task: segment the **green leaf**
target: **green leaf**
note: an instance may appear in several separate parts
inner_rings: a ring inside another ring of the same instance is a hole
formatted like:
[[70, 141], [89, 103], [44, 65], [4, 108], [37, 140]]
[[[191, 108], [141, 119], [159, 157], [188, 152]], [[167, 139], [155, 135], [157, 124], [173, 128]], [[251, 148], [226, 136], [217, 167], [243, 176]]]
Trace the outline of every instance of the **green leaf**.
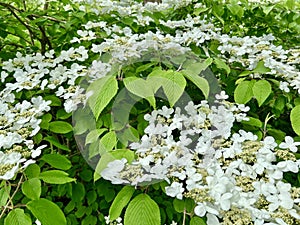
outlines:
[[86, 135], [85, 145], [92, 143], [97, 141], [100, 135], [108, 129], [104, 128], [101, 128], [103, 129], [95, 129], [89, 132], [87, 136]]
[[287, 9], [292, 10], [295, 8], [295, 0], [286, 0], [286, 3]]
[[64, 211], [67, 215], [68, 214], [73, 210], [74, 210], [74, 209], [76, 205], [74, 201], [72, 200], [65, 206]]
[[48, 136], [43, 139], [44, 140], [48, 142], [56, 147], [61, 150], [64, 150], [69, 152], [71, 151], [67, 146], [60, 144], [58, 140], [54, 137], [52, 136]]
[[37, 178], [32, 178], [30, 179], [25, 181], [22, 185], [22, 191], [24, 195], [30, 199], [35, 200], [40, 198], [41, 192], [41, 181]]
[[274, 108], [280, 111], [283, 111], [285, 107], [286, 103], [286, 98], [283, 96], [278, 96], [275, 101]]
[[33, 200], [27, 203], [27, 207], [36, 218], [44, 225], [65, 225], [67, 224], [66, 219], [63, 213], [59, 207], [54, 203], [46, 199], [40, 199], [38, 200]]
[[252, 117], [248, 117], [250, 116], [246, 117], [250, 119], [248, 121], [244, 120], [240, 123], [248, 125], [261, 128], [263, 124], [259, 119]]
[[6, 205], [6, 204], [8, 200], [10, 195], [9, 194], [9, 193], [11, 189], [10, 185], [8, 186], [5, 184], [4, 183], [5, 187], [1, 187], [0, 190], [0, 208], [5, 205]]
[[95, 81], [88, 87], [87, 92], [92, 91], [93, 95], [89, 97], [88, 102], [89, 105], [94, 115], [96, 120], [98, 119], [101, 113], [104, 109], [109, 103], [116, 94], [118, 89], [118, 84], [116, 78], [113, 76], [106, 76]]
[[56, 96], [54, 95], [48, 95], [44, 97], [45, 102], [46, 101], [50, 100], [51, 101], [50, 106], [61, 106], [62, 104], [62, 100]]
[[59, 119], [64, 120], [70, 118], [72, 115], [72, 113], [68, 113], [65, 111], [66, 110], [62, 108], [58, 110], [56, 114], [56, 118]]
[[294, 130], [296, 134], [300, 136], [300, 105], [299, 105], [295, 107], [291, 110], [290, 118], [293, 130]]
[[106, 152], [110, 151], [114, 148], [117, 143], [117, 137], [115, 131], [111, 131], [107, 133], [100, 139], [99, 146], [99, 151], [100, 155], [104, 154]]
[[25, 173], [27, 177], [27, 178], [32, 179], [30, 178], [35, 178], [39, 177], [40, 171], [40, 167], [36, 164], [31, 164], [25, 169]]
[[50, 122], [49, 125], [49, 130], [52, 132], [60, 134], [65, 134], [70, 132], [74, 130], [73, 129], [72, 125], [64, 121], [53, 121], [55, 122]]
[[156, 106], [155, 98], [154, 97], [154, 93], [149, 82], [150, 81], [145, 80], [141, 78], [133, 77], [129, 77], [123, 79], [124, 84], [127, 90], [136, 95], [142, 98], [147, 99], [150, 104], [155, 108]]
[[269, 68], [265, 67], [264, 62], [265, 61], [259, 61], [257, 64], [256, 68], [251, 72], [264, 74], [271, 71]]
[[185, 207], [185, 203], [184, 200], [180, 200], [175, 198], [173, 201], [173, 204], [175, 211], [180, 213], [184, 212]]
[[66, 156], [58, 154], [45, 154], [47, 155], [43, 155], [41, 159], [53, 167], [57, 169], [66, 170], [70, 169], [72, 165], [69, 159], [66, 158]]
[[84, 187], [83, 183], [77, 182], [79, 183], [73, 183], [72, 186], [72, 200], [78, 203], [81, 203], [85, 197], [86, 192], [85, 189], [85, 185]]
[[128, 149], [118, 149], [116, 150], [110, 151], [110, 154], [116, 159], [120, 159], [125, 158], [129, 164], [134, 160], [135, 156], [134, 152]]
[[126, 210], [124, 218], [124, 225], [142, 225], [140, 224], [147, 225], [160, 225], [161, 223], [160, 215], [160, 211], [158, 206], [156, 202], [151, 199], [147, 194], [140, 194], [134, 198], [129, 204]]
[[228, 75], [230, 72], [230, 67], [222, 60], [218, 58], [214, 58], [214, 63], [216, 64], [217, 68], [222, 69], [224, 69]]
[[253, 94], [256, 99], [257, 99], [259, 107], [260, 106], [261, 106], [272, 92], [272, 88], [270, 83], [268, 81], [264, 80], [260, 80], [256, 82], [255, 82], [252, 88]]
[[244, 14], [244, 10], [243, 9], [240, 5], [236, 4], [228, 4], [226, 5], [228, 9], [229, 9], [232, 14], [238, 16], [240, 18], [242, 18]]
[[158, 64], [155, 62], [150, 62], [152, 63], [148, 63], [138, 67], [136, 70], [136, 73], [139, 73], [148, 69], [152, 67], [152, 66]]
[[209, 85], [208, 81], [204, 78], [199, 76], [200, 75], [191, 74], [184, 70], [182, 71], [181, 71], [183, 75], [197, 86], [202, 92], [206, 99], [208, 98], [210, 88]]
[[285, 139], [286, 133], [281, 130], [269, 128], [267, 131], [268, 135], [269, 135], [275, 138], [275, 140], [278, 140], [283, 141]]
[[63, 184], [75, 181], [76, 179], [68, 177], [68, 173], [67, 173], [63, 171], [57, 170], [47, 170], [49, 171], [42, 172], [39, 177], [41, 179], [45, 182], [47, 183], [54, 184]]
[[185, 71], [188, 71], [189, 74], [200, 75], [200, 73], [206, 69], [213, 63], [213, 59], [212, 58], [208, 58], [202, 62], [192, 63], [187, 63], [187, 65], [184, 65], [182, 66]]
[[182, 73], [175, 71], [170, 70], [166, 71], [163, 71], [149, 74], [148, 76], [151, 76], [151, 80], [155, 80], [156, 83], [160, 83], [169, 102], [171, 108], [172, 107], [173, 107], [183, 93], [186, 85], [186, 81]]
[[117, 219], [121, 214], [123, 209], [128, 203], [130, 200], [132, 196], [135, 191], [134, 187], [130, 186], [126, 186], [121, 189], [121, 190], [117, 195], [111, 205], [109, 211], [110, 220], [112, 221]]
[[9, 212], [9, 213], [5, 219], [4, 221], [4, 225], [31, 225], [32, 223], [31, 218], [27, 215], [25, 214], [23, 209], [17, 208]]
[[249, 81], [244, 81], [240, 82], [238, 86], [236, 88], [234, 92], [234, 98], [235, 102], [241, 104], [245, 104], [250, 101], [253, 96], [253, 92], [252, 89], [255, 82], [256, 81], [253, 80]]
[[97, 194], [95, 190], [91, 190], [93, 191], [89, 191], [86, 196], [87, 201], [88, 205], [90, 205], [96, 201], [97, 199]]
[[263, 12], [267, 15], [272, 11], [275, 6], [276, 5], [272, 5], [270, 6], [262, 6]]
[[190, 225], [206, 225], [205, 221], [201, 218], [196, 216], [195, 216], [191, 218]]
[[43, 129], [48, 129], [49, 127], [49, 123], [52, 119], [52, 115], [50, 113], [46, 113], [48, 114], [44, 114], [42, 117], [42, 120], [40, 124], [38, 125]]

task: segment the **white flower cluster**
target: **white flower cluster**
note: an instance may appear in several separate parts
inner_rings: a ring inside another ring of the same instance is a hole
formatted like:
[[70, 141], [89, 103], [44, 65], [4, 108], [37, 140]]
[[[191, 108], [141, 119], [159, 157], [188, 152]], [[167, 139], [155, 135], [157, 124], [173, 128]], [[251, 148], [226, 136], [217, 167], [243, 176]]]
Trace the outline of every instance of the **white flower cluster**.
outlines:
[[250, 75], [257, 78], [270, 75], [276, 78], [280, 78], [284, 81], [281, 81], [280, 89], [286, 92], [290, 91], [288, 87], [289, 86], [297, 90], [300, 94], [300, 72], [297, 67], [300, 61], [299, 54], [300, 56], [300, 49], [294, 49], [284, 50], [282, 46], [275, 46], [272, 42], [275, 38], [273, 35], [269, 34], [261, 37], [237, 37], [235, 36], [231, 37], [228, 35], [222, 35], [216, 39], [222, 44], [218, 48], [222, 55], [229, 55], [226, 60], [230, 63], [237, 62], [242, 64], [242, 66], [249, 70], [252, 70], [256, 68], [259, 62], [263, 62], [263, 65], [271, 71], [267, 71], [262, 74], [256, 73]]
[[109, 14], [117, 12], [121, 16], [132, 16], [141, 15], [145, 12], [152, 12], [163, 11], [171, 9], [177, 9], [185, 7], [198, 1], [196, 0], [162, 0], [162, 2], [158, 4], [157, 2], [147, 2], [146, 4], [140, 3], [134, 0], [125, 0], [121, 1], [109, 0], [73, 0], [74, 3], [80, 3], [86, 6], [79, 8], [83, 11], [92, 11], [98, 15], [105, 14]]
[[45, 146], [41, 146], [35, 149], [33, 142], [31, 139], [40, 129], [39, 125], [41, 121], [38, 117], [50, 109], [49, 105], [51, 101], [44, 101], [41, 96], [33, 97], [30, 102], [25, 100], [12, 106], [12, 104], [15, 100], [14, 94], [10, 93], [6, 93], [2, 91], [0, 94], [2, 97], [0, 100], [0, 149], [3, 151], [0, 151], [0, 179], [8, 180], [14, 177], [15, 174], [18, 170], [21, 164], [23, 169], [35, 161], [31, 159], [25, 160], [28, 158], [35, 158], [40, 155], [41, 151]]
[[[272, 43], [276, 38], [271, 34], [266, 34], [260, 37], [252, 36], [238, 37], [220, 33], [221, 29], [217, 27], [205, 17], [187, 15], [186, 19], [178, 20], [170, 20], [166, 21], [159, 19], [160, 25], [173, 29], [175, 34], [166, 33], [163, 29], [156, 27], [157, 32], [149, 31], [144, 33], [136, 34], [131, 28], [127, 27], [123, 28], [113, 24], [112, 27], [107, 27], [105, 22], [89, 22], [84, 26], [84, 30], [79, 33], [79, 37], [74, 37], [73, 42], [80, 42], [86, 40], [91, 40], [96, 38], [96, 29], [99, 28], [105, 32], [108, 37], [100, 44], [93, 44], [92, 48], [92, 52], [102, 54], [107, 52], [112, 55], [111, 63], [120, 62], [127, 62], [131, 60], [138, 59], [150, 50], [159, 51], [163, 50], [164, 55], [173, 51], [180, 53], [187, 51], [189, 45], [193, 43], [202, 48], [208, 57], [211, 57], [205, 47], [207, 42], [216, 41], [219, 43], [218, 49], [220, 53], [219, 57], [230, 64], [236, 63], [240, 63], [243, 68], [250, 71], [255, 69], [260, 61], [264, 66], [270, 70], [263, 73], [252, 72], [248, 75], [253, 78], [260, 78], [267, 76], [276, 78], [280, 78], [280, 83], [279, 88], [286, 92], [290, 92], [290, 88], [297, 90], [300, 94], [300, 72], [298, 67], [300, 60], [300, 49], [294, 49], [285, 50], [282, 46], [277, 46]], [[139, 26], [149, 25], [153, 18], [137, 13], [136, 11], [132, 12], [128, 9], [127, 12], [131, 12], [130, 16], [137, 18], [133, 21]], [[125, 15], [119, 13], [120, 19]], [[129, 8], [135, 5], [131, 4]], [[126, 7], [123, 3], [122, 7]], [[201, 7], [206, 7], [202, 4]]]
[[[57, 96], [65, 99], [65, 109], [70, 112], [76, 109], [77, 104], [84, 102], [87, 97], [83, 89], [75, 85], [75, 81], [78, 77], [86, 75], [84, 71], [84, 66], [74, 63], [68, 68], [62, 63], [76, 60], [83, 61], [87, 58], [87, 51], [80, 47], [76, 49], [71, 48], [67, 51], [62, 51], [59, 57], [54, 58], [54, 51], [51, 51], [44, 56], [40, 54], [22, 56], [19, 52], [15, 58], [3, 63], [1, 74], [1, 82], [6, 85], [0, 93], [0, 167], [0, 179], [12, 179], [17, 171], [26, 167], [30, 164], [36, 162], [31, 158], [35, 158], [41, 154], [41, 150], [47, 146], [43, 145], [35, 148], [32, 138], [38, 133], [40, 129], [39, 125], [41, 121], [40, 117], [46, 112], [50, 110], [51, 101], [46, 101], [40, 96], [31, 96], [29, 101], [25, 100], [19, 102], [16, 96], [23, 92], [34, 90], [43, 90], [48, 89], [53, 90], [57, 89], [56, 94]], [[65, 82], [69, 86], [66, 90], [62, 87]]]
[[[73, 38], [72, 43], [78, 43], [85, 42], [80, 46], [61, 51], [57, 57], [52, 49], [44, 55], [38, 54], [22, 56], [19, 52], [14, 59], [3, 62], [0, 75], [1, 81], [5, 86], [0, 94], [1, 104], [0, 111], [1, 121], [11, 120], [12, 118], [16, 121], [6, 126], [19, 127], [19, 132], [24, 129], [33, 136], [39, 129], [37, 117], [49, 109], [49, 102], [45, 102], [39, 97], [35, 97], [30, 100], [18, 103], [14, 99], [14, 93], [41, 89], [54, 92], [57, 97], [63, 99], [66, 112], [71, 112], [77, 109], [78, 104], [85, 103], [91, 93], [87, 93], [76, 82], [81, 77], [88, 77], [90, 82], [107, 75], [112, 69], [116, 62], [128, 64], [149, 54], [149, 58], [155, 54], [171, 59], [175, 56], [183, 54], [190, 50], [189, 45], [193, 43], [202, 48], [210, 58], [210, 54], [205, 47], [209, 41], [218, 41], [222, 59], [230, 63], [239, 62], [248, 69], [253, 69], [259, 61], [263, 61], [265, 66], [272, 71], [265, 73], [281, 79], [279, 87], [286, 92], [290, 91], [290, 87], [300, 91], [299, 71], [296, 67], [299, 62], [300, 51], [296, 49], [285, 50], [272, 44], [273, 36], [267, 35], [260, 37], [238, 37], [221, 34], [219, 29], [205, 17], [187, 15], [185, 19], [174, 21], [166, 21], [160, 20], [160, 26], [150, 31], [145, 28], [146, 32], [136, 32], [129, 27], [122, 27], [116, 24], [108, 25], [106, 21], [90, 21], [77, 31], [78, 36]], [[85, 1], [73, 1], [78, 3], [82, 2], [90, 4], [89, 8], [96, 10], [99, 15], [108, 13], [112, 16], [121, 19], [130, 16], [138, 26], [147, 26], [158, 19], [150, 13], [184, 7], [195, 2], [191, 0], [177, 1], [164, 0], [162, 4], [152, 3], [142, 4], [135, 1], [113, 1], [109, 0]], [[0, 139], [4, 139], [1, 144], [3, 149], [9, 149], [20, 143], [20, 135], [16, 130], [8, 131], [5, 127], [1, 127]], [[96, 58], [107, 52], [111, 60], [105, 61]], [[174, 30], [173, 34], [165, 33], [163, 26]], [[87, 66], [85, 62], [90, 58], [96, 59]], [[86, 42], [92, 42], [90, 50], [86, 46]], [[202, 4], [194, 4], [198, 7], [207, 7]], [[33, 115], [31, 109], [36, 109]], [[28, 116], [25, 112], [29, 112]]]
[[278, 146], [273, 137], [269, 136], [260, 141], [255, 134], [241, 130], [237, 132], [232, 132], [233, 122], [247, 119], [245, 112], [250, 109], [243, 105], [233, 104], [224, 100], [227, 96], [222, 93], [218, 98], [215, 105], [209, 106], [206, 100], [195, 106], [191, 101], [183, 110], [179, 108], [174, 109], [165, 107], [146, 115], [145, 118], [149, 123], [144, 135], [139, 143], [133, 143], [129, 146], [135, 151], [137, 158], [130, 164], [124, 159], [112, 161], [101, 173], [102, 177], [116, 184], [127, 184], [138, 186], [164, 180], [169, 184], [165, 189], [167, 195], [180, 199], [184, 197], [193, 199], [196, 203], [195, 214], [201, 217], [206, 216], [208, 225], [228, 224], [239, 224], [244, 225], [253, 224], [257, 225], [268, 224], [292, 225], [300, 223], [300, 188], [293, 187], [288, 183], [283, 183], [283, 173], [288, 172], [298, 173], [300, 164], [293, 153], [297, 152], [300, 142], [294, 142], [291, 137], [286, 137], [285, 141]]

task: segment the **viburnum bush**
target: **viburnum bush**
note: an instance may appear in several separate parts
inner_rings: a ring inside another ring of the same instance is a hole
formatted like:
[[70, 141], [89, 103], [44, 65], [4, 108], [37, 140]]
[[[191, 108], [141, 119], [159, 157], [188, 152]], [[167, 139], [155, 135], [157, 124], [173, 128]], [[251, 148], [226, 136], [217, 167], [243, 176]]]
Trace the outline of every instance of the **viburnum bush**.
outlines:
[[4, 0], [0, 2], [0, 152], [0, 224], [8, 225], [23, 224], [61, 225], [65, 224], [164, 225], [186, 224], [193, 225], [300, 225], [300, 96], [300, 12], [300, 0], [267, 0], [263, 1], [245, 0], [167, 0], [157, 1], [67, 0], [59, 1], [37, 0], [12, 1]]

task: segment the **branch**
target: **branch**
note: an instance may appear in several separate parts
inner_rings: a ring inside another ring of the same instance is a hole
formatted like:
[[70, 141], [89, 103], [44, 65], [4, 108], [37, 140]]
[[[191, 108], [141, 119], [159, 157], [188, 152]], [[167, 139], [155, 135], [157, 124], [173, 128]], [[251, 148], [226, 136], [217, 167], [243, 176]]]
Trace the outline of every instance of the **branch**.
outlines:
[[22, 12], [22, 11], [9, 4], [1, 2], [0, 1], [0, 5], [1, 5], [9, 10], [18, 21], [23, 25], [24, 25], [29, 32], [30, 37], [31, 41], [31, 44], [34, 45], [34, 33], [31, 29], [30, 26], [23, 21], [21, 19], [15, 12], [15, 11]]
[[10, 207], [10, 205], [9, 207], [10, 203], [12, 208], [13, 206], [12, 200], [19, 190], [20, 187], [22, 182], [23, 182], [23, 177], [24, 177], [23, 173], [19, 181], [15, 191], [14, 192], [10, 198], [10, 199], [4, 207], [3, 211], [1, 212], [0, 219], [4, 216], [6, 210], [11, 208]]
[[49, 16], [45, 16], [34, 14], [29, 15], [33, 18], [34, 17], [39, 18], [43, 17], [41, 18], [46, 18], [47, 19], [55, 22], [66, 23], [65, 21], [59, 20], [55, 18]]
[[49, 39], [46, 34], [46, 32], [43, 26], [39, 26], [39, 28], [42, 34], [42, 36], [41, 41], [40, 39], [42, 50], [41, 48], [41, 53], [44, 54], [45, 54], [46, 50], [46, 43], [49, 47], [49, 49], [52, 49], [52, 45]]

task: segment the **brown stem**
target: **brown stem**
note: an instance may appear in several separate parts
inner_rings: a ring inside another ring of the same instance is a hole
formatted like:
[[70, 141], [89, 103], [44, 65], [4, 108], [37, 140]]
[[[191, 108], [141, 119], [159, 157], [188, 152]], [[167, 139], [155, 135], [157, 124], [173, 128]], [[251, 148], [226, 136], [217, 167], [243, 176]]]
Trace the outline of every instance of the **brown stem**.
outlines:
[[23, 25], [24, 25], [29, 32], [30, 37], [31, 41], [31, 44], [34, 45], [34, 33], [28, 24], [27, 24], [14, 12], [16, 11], [20, 12], [22, 11], [18, 9], [11, 5], [6, 3], [0, 2], [0, 6], [1, 5], [9, 10], [16, 19]]
[[[22, 184], [24, 175], [22, 173], [22, 175], [15, 190], [11, 196], [8, 198], [10, 199], [4, 207], [4, 208], [0, 215], [0, 220], [4, 215], [6, 210], [14, 207], [13, 204], [12, 200], [13, 200], [14, 197], [17, 193], [18, 192], [21, 185]], [[11, 208], [10, 206], [11, 204]]]

